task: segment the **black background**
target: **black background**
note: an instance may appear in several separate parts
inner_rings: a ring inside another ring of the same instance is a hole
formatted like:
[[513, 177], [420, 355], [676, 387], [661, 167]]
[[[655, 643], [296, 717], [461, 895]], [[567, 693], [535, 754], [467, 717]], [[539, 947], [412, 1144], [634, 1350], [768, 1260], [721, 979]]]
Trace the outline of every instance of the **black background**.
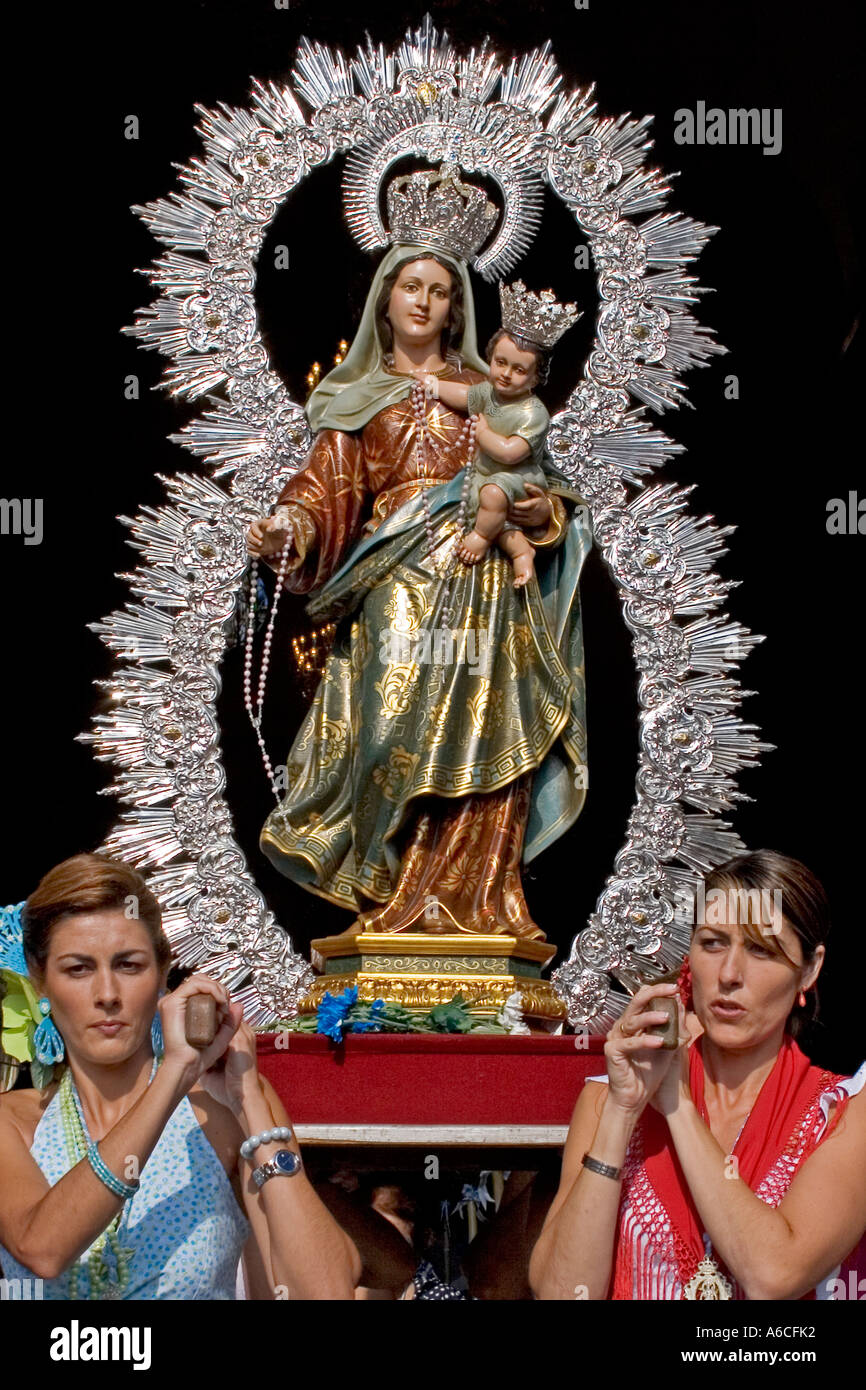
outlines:
[[[852, 5], [636, 3], [595, 0], [582, 12], [562, 3], [436, 4], [433, 19], [463, 48], [488, 33], [505, 57], [551, 38], [568, 86], [595, 81], [601, 113], [655, 113], [653, 161], [678, 177], [668, 206], [720, 228], [696, 266], [701, 283], [716, 288], [697, 309], [731, 353], [685, 378], [694, 410], [667, 412], [660, 426], [689, 450], [666, 467], [662, 478], [695, 485], [691, 509], [737, 527], [719, 572], [739, 582], [726, 611], [768, 639], [744, 664], [742, 683], [755, 693], [742, 712], [777, 749], [739, 780], [748, 801], [729, 817], [749, 848], [772, 847], [805, 860], [828, 885], [835, 923], [823, 985], [823, 1021], [809, 1048], [815, 1060], [845, 1070], [860, 1064], [861, 946], [859, 537], [826, 532], [827, 502], [860, 487], [857, 312], [860, 292], [859, 231], [851, 202], [860, 167], [854, 111], [858, 90]], [[276, 10], [270, 0], [158, 0], [143, 7], [39, 10], [38, 60], [19, 64], [19, 118], [7, 146], [12, 246], [6, 261], [6, 330], [13, 352], [15, 386], [8, 400], [4, 497], [44, 497], [45, 543], [29, 547], [12, 535], [0, 540], [5, 599], [5, 857], [1, 900], [18, 901], [60, 858], [98, 845], [117, 814], [113, 799], [97, 795], [110, 776], [75, 739], [100, 703], [92, 681], [110, 674], [110, 656], [87, 627], [130, 597], [116, 576], [136, 563], [117, 518], [166, 500], [156, 473], [200, 472], [200, 462], [165, 438], [197, 411], [155, 390], [163, 361], [119, 333], [155, 295], [137, 271], [160, 249], [129, 209], [180, 187], [173, 166], [201, 153], [193, 105], [248, 105], [249, 79], [286, 79], [301, 34], [353, 50], [366, 29], [389, 45], [422, 19], [424, 4], [378, 11], [321, 2]], [[637, 751], [635, 675], [616, 593], [595, 555], [582, 586], [587, 647], [591, 792], [576, 828], [529, 868], [526, 887], [536, 919], [563, 950], [591, 911], [620, 845], [633, 797]], [[351, 337], [372, 269], [341, 223], [339, 159], [304, 182], [270, 236], [290, 245], [290, 270], [261, 281], [262, 319], [276, 363], [296, 393], [313, 359], [328, 363], [340, 336]], [[251, 734], [241, 716], [237, 655], [223, 663], [225, 757], [237, 830], [259, 882], [297, 946], [349, 924], [345, 914], [281, 880], [259, 857], [255, 836], [272, 802]], [[783, 108], [783, 145], [775, 157], [756, 147], [678, 146], [673, 139], [676, 110], [706, 106]], [[561, 203], [549, 198], [543, 232], [519, 273], [593, 309], [592, 275], [573, 268], [576, 227]], [[266, 732], [274, 761], [282, 760], [303, 706], [286, 655], [288, 633], [308, 628], [299, 603], [286, 603]], [[557, 409], [574, 381], [591, 328], [591, 311], [559, 353], [545, 399]], [[496, 320], [489, 290], [477, 299], [482, 332]], [[124, 399], [124, 378], [139, 375], [141, 399]], [[724, 380], [739, 377], [739, 400], [725, 400]], [[140, 119], [139, 139], [123, 138], [128, 115]]]

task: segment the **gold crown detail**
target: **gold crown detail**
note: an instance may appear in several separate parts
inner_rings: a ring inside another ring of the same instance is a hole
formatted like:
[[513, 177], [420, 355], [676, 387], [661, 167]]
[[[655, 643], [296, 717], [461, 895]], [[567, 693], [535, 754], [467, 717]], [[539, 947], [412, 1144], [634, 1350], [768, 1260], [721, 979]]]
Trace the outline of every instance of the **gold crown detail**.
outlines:
[[544, 348], [552, 348], [561, 336], [582, 316], [576, 304], [558, 304], [552, 290], [548, 289], [536, 294], [528, 290], [522, 280], [517, 280], [509, 287], [501, 283], [499, 288], [502, 316], [502, 326], [507, 332], [516, 334]]
[[481, 187], [460, 181], [458, 165], [444, 162], [438, 170], [420, 170], [392, 180], [386, 195], [391, 242], [431, 245], [467, 262], [487, 239], [499, 214]]

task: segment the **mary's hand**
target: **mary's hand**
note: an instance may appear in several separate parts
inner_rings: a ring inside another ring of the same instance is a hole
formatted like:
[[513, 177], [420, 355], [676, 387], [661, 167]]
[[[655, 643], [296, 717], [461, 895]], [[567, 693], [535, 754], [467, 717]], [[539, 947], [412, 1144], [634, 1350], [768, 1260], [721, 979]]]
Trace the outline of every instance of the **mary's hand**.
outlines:
[[660, 1087], [671, 1067], [672, 1061], [678, 1054], [662, 1047], [663, 1037], [646, 1030], [667, 1022], [668, 1014], [648, 1007], [653, 997], [665, 994], [676, 995], [677, 984], [644, 985], [632, 998], [621, 1017], [608, 1034], [605, 1049], [609, 1082], [609, 1101], [630, 1115], [638, 1116]]
[[522, 529], [548, 526], [552, 513], [552, 505], [546, 492], [540, 487], [531, 483], [526, 483], [527, 498], [512, 505], [508, 517], [509, 521]]
[[258, 559], [277, 554], [284, 548], [291, 526], [286, 509], [279, 509], [275, 515], [257, 519], [250, 527], [246, 535], [248, 553], [254, 558]]

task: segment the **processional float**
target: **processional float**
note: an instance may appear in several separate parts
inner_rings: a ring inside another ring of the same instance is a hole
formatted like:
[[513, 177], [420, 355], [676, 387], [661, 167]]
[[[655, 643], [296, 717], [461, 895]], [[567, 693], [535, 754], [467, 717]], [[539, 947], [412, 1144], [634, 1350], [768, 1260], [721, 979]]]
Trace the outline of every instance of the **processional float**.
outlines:
[[[103, 848], [144, 870], [165, 911], [165, 926], [177, 958], [222, 980], [258, 1028], [296, 1017], [322, 987], [267, 905], [232, 831], [216, 711], [221, 666], [248, 565], [244, 533], [252, 520], [272, 509], [286, 481], [303, 465], [313, 440], [302, 403], [293, 399], [268, 357], [255, 302], [257, 259], [274, 218], [302, 181], [343, 154], [345, 215], [358, 244], [370, 251], [387, 245], [379, 193], [392, 165], [411, 156], [423, 166], [450, 165], [497, 188], [503, 216], [472, 264], [481, 276], [496, 280], [516, 266], [540, 230], [545, 187], [565, 204], [589, 247], [598, 300], [594, 340], [566, 404], [554, 417], [548, 443], [555, 463], [589, 505], [594, 541], [616, 586], [638, 673], [640, 747], [634, 804], [623, 843], [592, 915], [548, 984], [539, 977], [550, 946], [515, 961], [499, 939], [498, 964], [486, 978], [498, 1006], [518, 981], [530, 1016], [565, 1017], [573, 1027], [603, 1032], [620, 1012], [637, 978], [676, 967], [689, 941], [689, 914], [680, 910], [706, 871], [744, 848], [722, 814], [743, 798], [734, 776], [768, 747], [735, 711], [744, 695], [734, 672], [759, 639], [720, 610], [731, 586], [712, 569], [732, 528], [688, 512], [689, 489], [651, 479], [681, 448], [645, 417], [683, 404], [682, 374], [723, 350], [689, 310], [703, 292], [687, 269], [716, 229], [665, 208], [671, 188], [661, 170], [647, 165], [651, 117], [599, 115], [591, 87], [566, 91], [549, 43], [507, 63], [485, 42], [462, 55], [427, 19], [391, 50], [368, 39], [353, 57], [304, 38], [289, 83], [254, 82], [249, 107], [198, 108], [204, 154], [180, 169], [180, 190], [136, 210], [166, 250], [147, 273], [160, 294], [129, 332], [169, 359], [163, 382], [173, 395], [202, 403], [200, 414], [172, 438], [206, 463], [209, 473], [164, 477], [168, 502], [125, 521], [141, 560], [128, 579], [133, 598], [95, 627], [115, 656], [110, 708], [81, 739], [117, 771], [108, 789], [125, 807]], [[443, 974], [451, 990], [472, 973]]]

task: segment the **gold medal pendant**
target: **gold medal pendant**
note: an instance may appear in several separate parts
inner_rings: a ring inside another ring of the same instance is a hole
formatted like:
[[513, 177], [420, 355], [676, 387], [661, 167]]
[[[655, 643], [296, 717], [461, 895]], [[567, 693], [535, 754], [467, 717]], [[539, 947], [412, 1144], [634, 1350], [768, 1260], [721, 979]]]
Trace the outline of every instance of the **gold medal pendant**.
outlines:
[[695, 1301], [732, 1300], [732, 1287], [718, 1268], [711, 1256], [706, 1255], [699, 1263], [696, 1273], [684, 1288], [683, 1299]]

